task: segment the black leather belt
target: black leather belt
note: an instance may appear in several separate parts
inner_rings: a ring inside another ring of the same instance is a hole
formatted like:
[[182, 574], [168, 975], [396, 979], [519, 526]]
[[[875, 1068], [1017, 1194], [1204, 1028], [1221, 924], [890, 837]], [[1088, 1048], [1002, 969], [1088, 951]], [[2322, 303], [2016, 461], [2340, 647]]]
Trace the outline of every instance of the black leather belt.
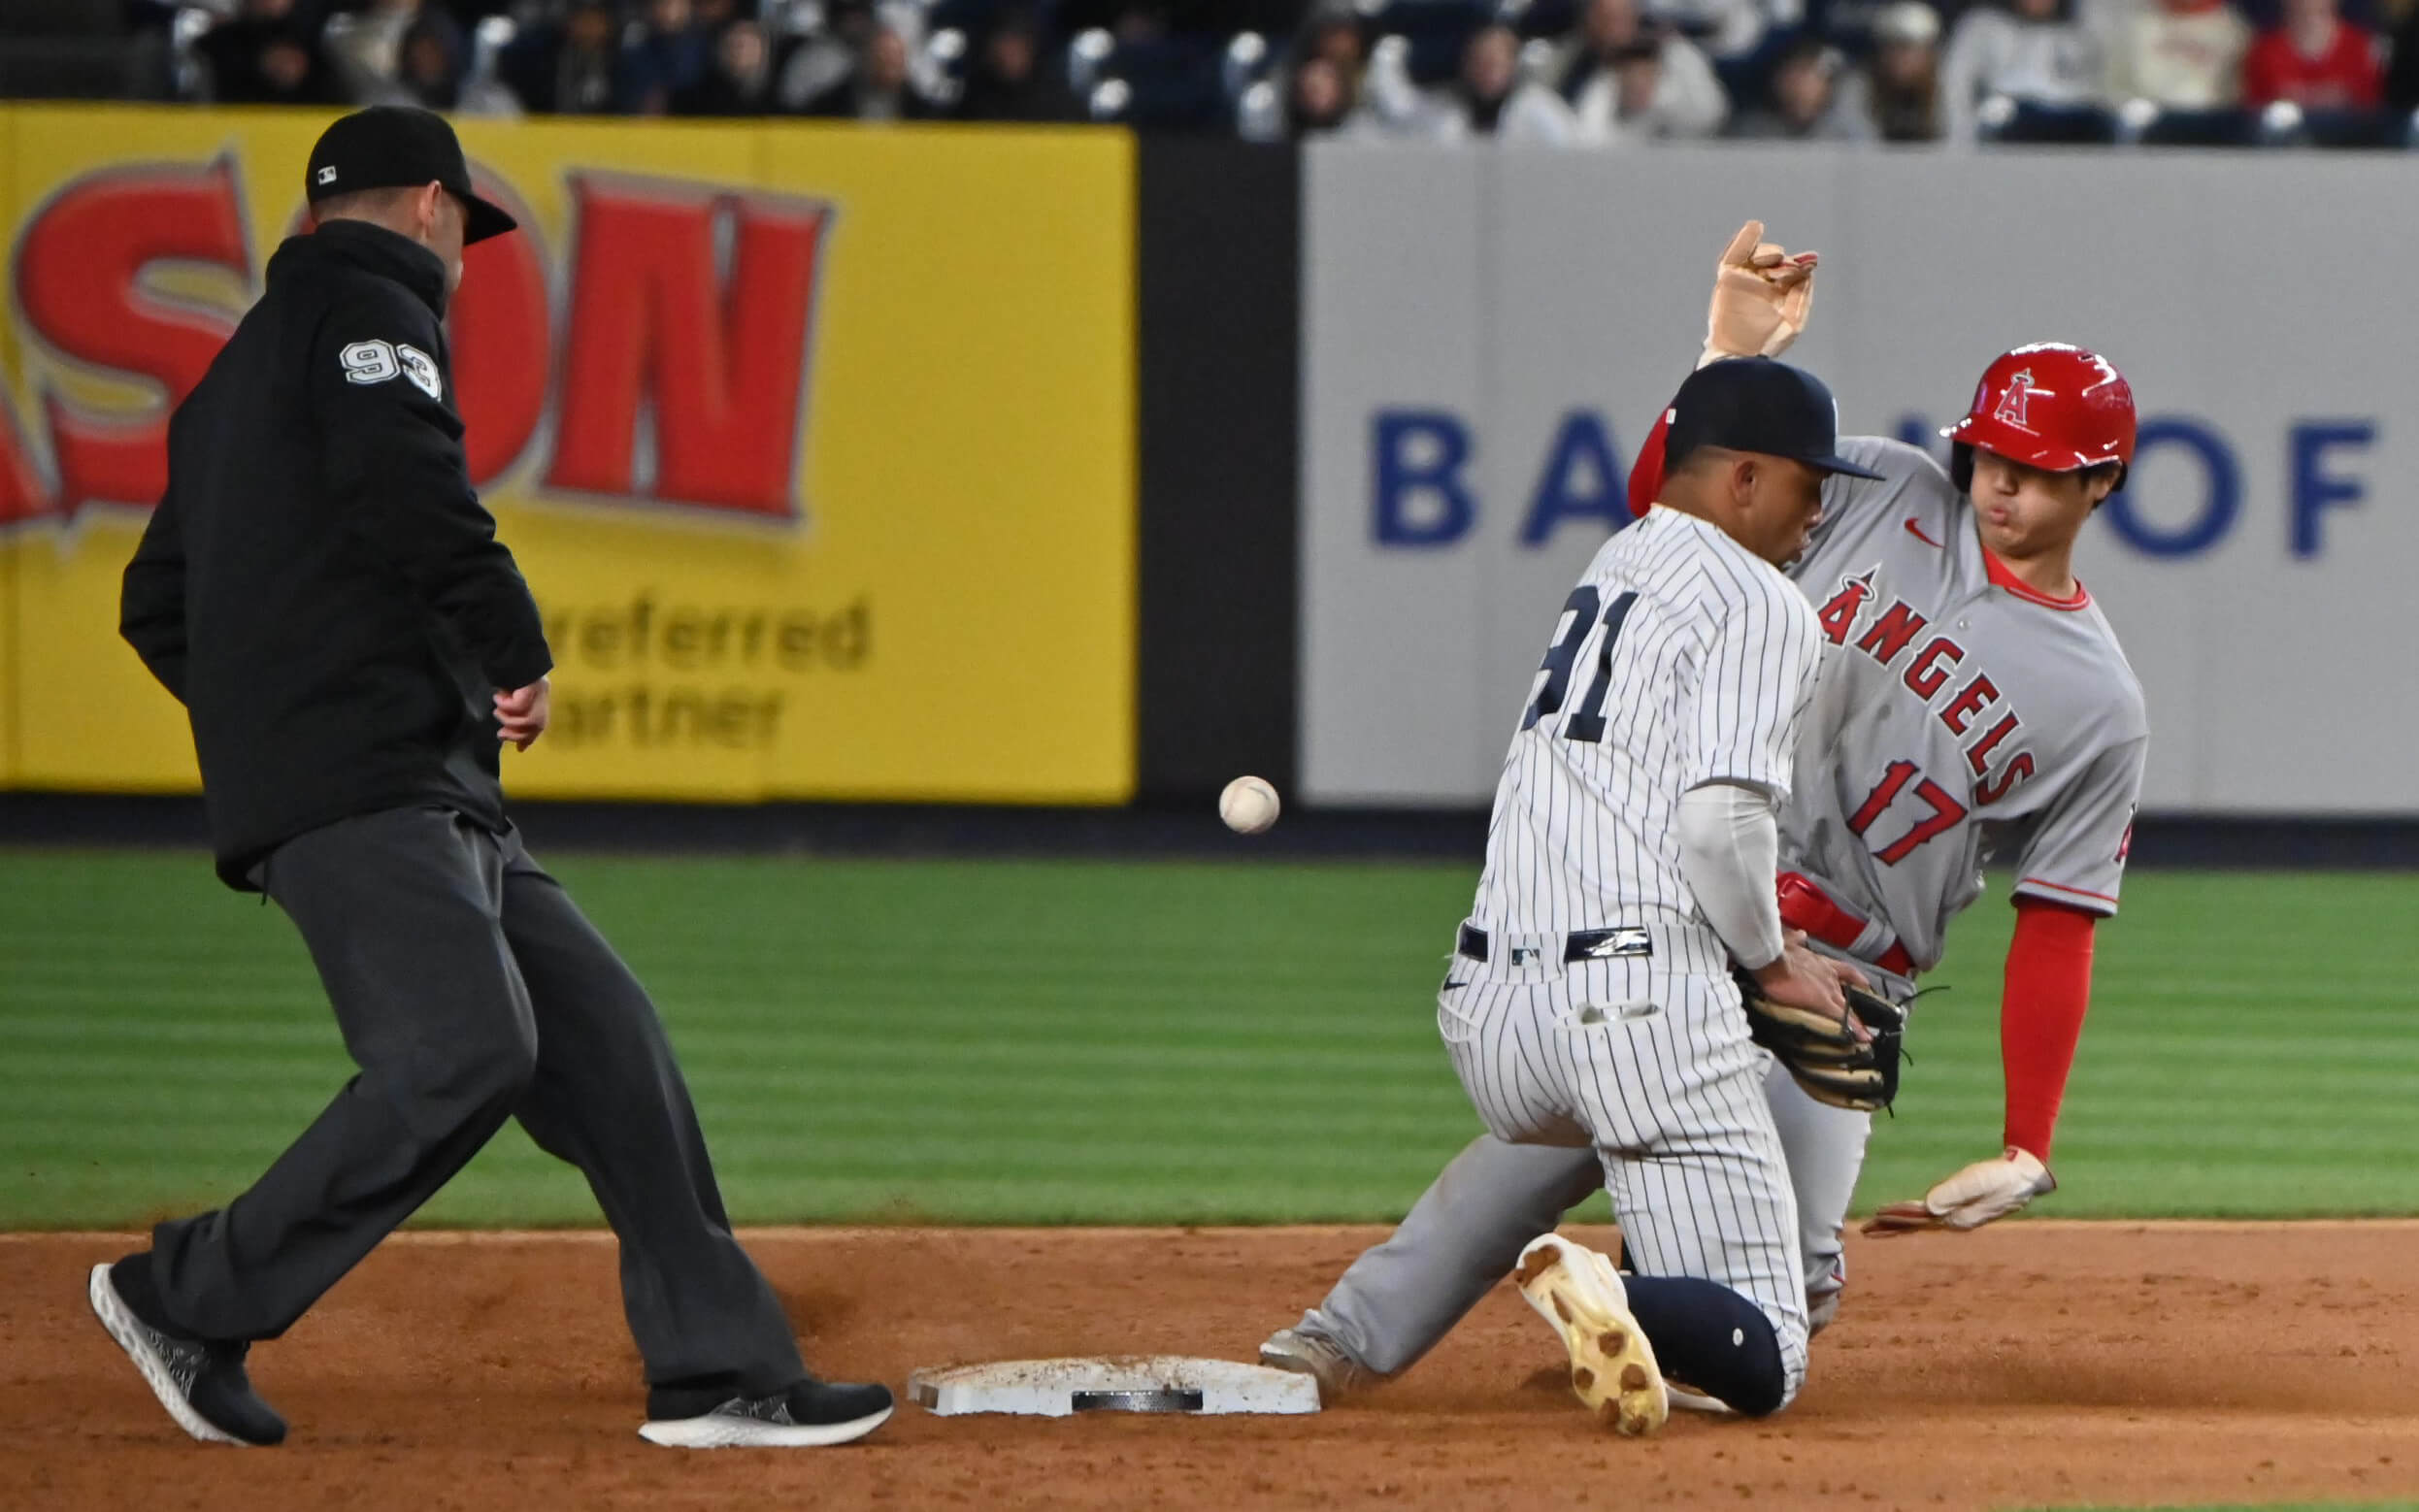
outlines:
[[[1611, 959], [1640, 959], [1652, 957], [1653, 949], [1650, 933], [1644, 928], [1629, 927], [1571, 932], [1565, 938], [1562, 962], [1566, 965]], [[1457, 954], [1479, 963], [1490, 962], [1490, 939], [1488, 932], [1465, 923], [1458, 930]], [[1536, 962], [1516, 959], [1508, 964], [1514, 966], [1532, 965]]]

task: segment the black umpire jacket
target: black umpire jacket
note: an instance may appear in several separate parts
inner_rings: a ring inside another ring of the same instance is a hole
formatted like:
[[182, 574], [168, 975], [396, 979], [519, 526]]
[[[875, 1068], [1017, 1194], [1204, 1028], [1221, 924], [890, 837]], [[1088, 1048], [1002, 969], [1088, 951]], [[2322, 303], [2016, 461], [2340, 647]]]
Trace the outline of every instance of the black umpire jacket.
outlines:
[[441, 260], [411, 240], [366, 222], [340, 220], [285, 242], [268, 263], [267, 288], [170, 422], [168, 485], [122, 580], [121, 632], [155, 676], [187, 707], [205, 789], [205, 806], [221, 878], [241, 889], [252, 865], [288, 838], [350, 816], [419, 804], [447, 806], [500, 832], [505, 826], [492, 692], [535, 683], [552, 666], [538, 611], [522, 576], [468, 481], [441, 318], [447, 294]]

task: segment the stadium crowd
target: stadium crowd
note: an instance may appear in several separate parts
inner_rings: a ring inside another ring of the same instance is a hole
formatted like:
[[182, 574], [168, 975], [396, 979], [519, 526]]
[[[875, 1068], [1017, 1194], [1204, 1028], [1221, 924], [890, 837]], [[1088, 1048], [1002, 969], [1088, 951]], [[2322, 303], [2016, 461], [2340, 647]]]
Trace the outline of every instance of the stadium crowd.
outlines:
[[[1899, 143], [2002, 141], [2419, 146], [2419, 0], [9, 0], [0, 9], [0, 93], [108, 93], [242, 104], [414, 102], [464, 115], [646, 115], [988, 121], [1117, 121], [1156, 130], [1236, 133], [1248, 138], [1470, 139], [1604, 148], [1712, 138]], [[122, 48], [122, 88], [75, 88], [78, 71], [43, 54], [98, 42]]]

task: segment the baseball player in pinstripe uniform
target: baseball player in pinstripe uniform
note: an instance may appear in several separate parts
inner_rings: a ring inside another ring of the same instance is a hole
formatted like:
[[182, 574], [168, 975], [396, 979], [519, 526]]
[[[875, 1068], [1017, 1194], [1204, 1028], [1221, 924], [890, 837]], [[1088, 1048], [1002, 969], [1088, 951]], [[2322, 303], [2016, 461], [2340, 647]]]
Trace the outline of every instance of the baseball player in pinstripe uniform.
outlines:
[[[2110, 629], [2070, 570], [2071, 546], [2087, 514], [2120, 482], [2136, 439], [2132, 393], [2104, 358], [2070, 346], [2017, 347], [1990, 365], [1967, 416], [1951, 429], [1953, 468], [1897, 442], [1851, 438], [1839, 449], [1868, 471], [1826, 486], [1822, 522], [1790, 573], [1817, 607], [1826, 666], [1780, 824], [1780, 915], [1822, 951], [1858, 962], [1879, 991], [1902, 1002], [1941, 954], [1947, 922], [1981, 893], [1981, 863], [1994, 852], [2015, 862], [2017, 918], [2001, 1010], [2007, 1101], [2003, 1154], [1958, 1170], [1919, 1200], [1883, 1207], [1868, 1233], [1970, 1229], [2014, 1211], [2054, 1187], [2045, 1160], [2089, 995], [2093, 922], [2115, 911], [2147, 740], [2142, 697]], [[1589, 1193], [1596, 1173], [1568, 1152], [1517, 1146], [1486, 1134], [1454, 1159], [1391, 1239], [1362, 1256], [1320, 1306], [1263, 1345], [1263, 1361], [1315, 1374], [1332, 1394], [1406, 1368], [1435, 1343], [1508, 1268], [1519, 1246]], [[1801, 1257], [1815, 1330], [1835, 1316], [1845, 1278], [1840, 1237], [1870, 1132], [1870, 1116], [1816, 1103], [1775, 1064], [1765, 1082], [1798, 1202]], [[1723, 255], [1706, 360], [1782, 349], [1804, 324], [1814, 260], [1784, 257], [1752, 223]], [[1632, 506], [1644, 510], [1665, 472], [1667, 428], [1658, 426], [1632, 477]], [[1714, 1406], [1702, 1393], [1680, 1393], [1677, 1405]]]
[[1517, 1269], [1526, 1295], [1566, 1341], [1577, 1395], [1624, 1433], [1654, 1432], [1667, 1413], [1663, 1367], [1750, 1413], [1778, 1410], [1803, 1380], [1808, 1326], [1792, 1192], [1731, 964], [1752, 972], [1768, 998], [1842, 1019], [1841, 981], [1865, 978], [1785, 935], [1775, 902], [1776, 804], [1787, 799], [1796, 745], [1821, 665], [1822, 626], [1776, 566], [1800, 555], [1818, 517], [1826, 475], [1878, 476], [1836, 455], [1836, 404], [1813, 377], [1762, 357], [1704, 368], [1684, 384], [1670, 411], [1672, 470], [1655, 508], [1605, 545], [1565, 603], [1499, 782], [1482, 879], [1439, 997], [1439, 1026], [1463, 1085], [1497, 1139], [1582, 1151], [1600, 1166], [1639, 1274], [1626, 1285], [1606, 1258], [1550, 1234], [1530, 1245]]

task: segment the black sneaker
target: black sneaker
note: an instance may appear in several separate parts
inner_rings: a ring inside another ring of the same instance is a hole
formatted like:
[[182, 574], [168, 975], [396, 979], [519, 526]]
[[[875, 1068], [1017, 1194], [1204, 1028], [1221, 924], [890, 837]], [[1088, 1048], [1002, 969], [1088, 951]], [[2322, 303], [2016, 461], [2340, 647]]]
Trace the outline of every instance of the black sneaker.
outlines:
[[88, 1298], [97, 1318], [133, 1364], [176, 1423], [197, 1440], [250, 1446], [272, 1446], [283, 1441], [286, 1422], [254, 1392], [245, 1367], [249, 1344], [202, 1340], [177, 1335], [141, 1318], [121, 1294], [113, 1277], [112, 1265], [95, 1265], [89, 1278]]
[[780, 1392], [761, 1397], [747, 1396], [734, 1388], [654, 1388], [649, 1391], [648, 1420], [640, 1430], [643, 1437], [657, 1445], [685, 1448], [760, 1447], [821, 1447], [845, 1443], [869, 1434], [892, 1415], [895, 1400], [888, 1387], [878, 1384], [825, 1383], [811, 1376]]

